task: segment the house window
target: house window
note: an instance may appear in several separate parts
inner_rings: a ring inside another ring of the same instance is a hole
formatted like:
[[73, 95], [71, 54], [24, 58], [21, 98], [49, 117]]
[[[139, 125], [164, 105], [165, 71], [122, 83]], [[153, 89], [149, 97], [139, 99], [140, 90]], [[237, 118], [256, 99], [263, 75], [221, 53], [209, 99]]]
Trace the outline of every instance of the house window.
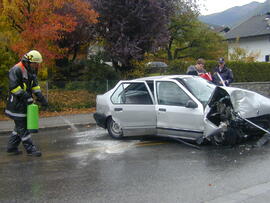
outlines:
[[270, 61], [270, 55], [266, 55], [265, 57], [265, 61], [268, 62]]

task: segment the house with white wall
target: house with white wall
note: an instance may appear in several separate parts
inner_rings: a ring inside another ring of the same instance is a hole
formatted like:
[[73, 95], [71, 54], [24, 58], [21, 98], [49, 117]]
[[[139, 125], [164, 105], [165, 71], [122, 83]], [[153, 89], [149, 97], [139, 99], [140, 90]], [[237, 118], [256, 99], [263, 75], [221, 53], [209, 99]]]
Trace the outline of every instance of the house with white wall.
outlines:
[[229, 53], [231, 53], [233, 49], [233, 47], [237, 45], [239, 48], [243, 48], [244, 49], [248, 52], [258, 53], [260, 55], [259, 56], [256, 61], [263, 62], [270, 62], [270, 13], [268, 13], [264, 15], [253, 16], [246, 21], [235, 27], [225, 34], [225, 38], [226, 38], [229, 44]]

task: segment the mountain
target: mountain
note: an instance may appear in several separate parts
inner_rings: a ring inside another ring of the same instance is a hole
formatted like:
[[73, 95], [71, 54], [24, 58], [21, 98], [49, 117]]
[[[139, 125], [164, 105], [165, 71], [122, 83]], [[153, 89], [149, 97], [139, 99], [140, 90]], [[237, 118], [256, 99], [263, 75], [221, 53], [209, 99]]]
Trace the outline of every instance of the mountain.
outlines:
[[268, 0], [258, 6], [257, 8], [253, 13], [253, 15], [264, 14], [268, 12], [270, 12], [270, 0]]
[[231, 8], [219, 13], [215, 13], [210, 15], [200, 16], [199, 15], [199, 20], [205, 23], [210, 24], [232, 27], [242, 22], [255, 15], [262, 14], [266, 14], [264, 13], [270, 12], [270, 0], [268, 0], [263, 3], [260, 3], [255, 1], [248, 4], [242, 6], [238, 6]]

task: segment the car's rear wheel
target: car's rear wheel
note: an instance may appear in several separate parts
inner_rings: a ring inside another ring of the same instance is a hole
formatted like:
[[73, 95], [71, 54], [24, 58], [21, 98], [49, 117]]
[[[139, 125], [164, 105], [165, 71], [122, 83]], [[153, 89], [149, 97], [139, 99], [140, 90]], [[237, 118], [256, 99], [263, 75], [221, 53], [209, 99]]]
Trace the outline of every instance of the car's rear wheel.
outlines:
[[111, 137], [115, 139], [121, 139], [123, 136], [123, 132], [121, 126], [116, 122], [111, 118], [113, 117], [109, 117], [107, 121], [107, 126], [108, 132]]

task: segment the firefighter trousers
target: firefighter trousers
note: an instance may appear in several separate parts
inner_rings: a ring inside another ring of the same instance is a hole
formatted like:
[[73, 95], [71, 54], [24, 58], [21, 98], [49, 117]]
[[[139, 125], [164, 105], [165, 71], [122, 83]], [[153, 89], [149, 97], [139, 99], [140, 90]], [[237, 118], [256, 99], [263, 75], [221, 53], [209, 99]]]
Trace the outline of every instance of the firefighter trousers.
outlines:
[[14, 130], [10, 136], [8, 142], [7, 147], [7, 151], [10, 152], [14, 152], [18, 151], [18, 147], [21, 141], [27, 153], [31, 153], [37, 150], [31, 139], [31, 135], [27, 129], [27, 119], [25, 118], [21, 118], [19, 119], [15, 119], [14, 122], [15, 122], [15, 126]]

